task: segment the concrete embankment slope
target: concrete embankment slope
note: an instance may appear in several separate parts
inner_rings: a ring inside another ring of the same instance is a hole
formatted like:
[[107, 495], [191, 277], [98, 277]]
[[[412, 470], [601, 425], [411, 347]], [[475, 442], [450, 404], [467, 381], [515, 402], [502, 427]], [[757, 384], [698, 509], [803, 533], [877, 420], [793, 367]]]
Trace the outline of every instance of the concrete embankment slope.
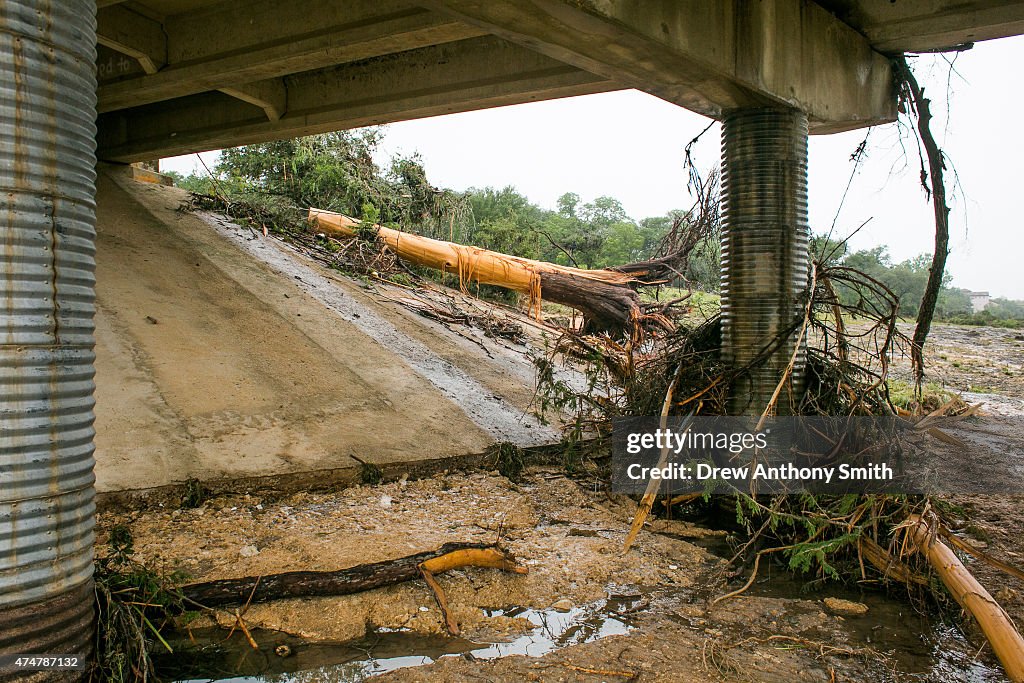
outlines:
[[97, 488], [101, 493], [171, 485], [193, 477], [208, 481], [303, 475], [309, 483], [319, 481], [328, 471], [357, 466], [355, 457], [381, 465], [416, 462], [479, 453], [501, 440], [530, 446], [556, 440], [554, 431], [537, 423], [526, 411], [532, 392], [532, 369], [524, 354], [508, 345], [484, 345], [446, 329], [308, 260], [273, 238], [257, 237], [213, 216], [176, 211], [186, 194], [179, 189], [141, 183], [103, 168], [98, 181], [97, 293]]

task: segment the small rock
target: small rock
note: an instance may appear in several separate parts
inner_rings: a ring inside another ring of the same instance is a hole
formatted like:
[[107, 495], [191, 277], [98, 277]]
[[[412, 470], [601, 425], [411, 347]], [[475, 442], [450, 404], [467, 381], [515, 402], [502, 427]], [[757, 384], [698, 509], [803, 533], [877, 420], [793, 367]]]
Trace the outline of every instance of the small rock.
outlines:
[[381, 507], [388, 508], [392, 506], [392, 500], [391, 496], [386, 495], [382, 495], [379, 502]]
[[573, 604], [570, 600], [566, 599], [560, 599], [551, 605], [551, 608], [559, 612], [567, 612], [571, 610], [573, 606]]
[[1004, 603], [1012, 601], [1018, 596], [1017, 591], [1009, 587], [1003, 587], [996, 592], [994, 598], [1000, 603]]
[[252, 557], [257, 555], [260, 551], [255, 546], [251, 545], [247, 545], [242, 547], [239, 551], [239, 555], [242, 557]]
[[678, 569], [678, 565], [672, 564], [668, 565], [668, 567], [669, 570], [676, 570]]
[[590, 529], [574, 528], [570, 528], [567, 536], [574, 537], [597, 537], [599, 533], [595, 530]]
[[420, 606], [419, 609], [420, 612], [429, 612], [430, 610], [430, 608], [426, 606]]
[[827, 609], [834, 614], [844, 616], [862, 616], [868, 612], [868, 606], [862, 603], [832, 597], [824, 598], [824, 604]]

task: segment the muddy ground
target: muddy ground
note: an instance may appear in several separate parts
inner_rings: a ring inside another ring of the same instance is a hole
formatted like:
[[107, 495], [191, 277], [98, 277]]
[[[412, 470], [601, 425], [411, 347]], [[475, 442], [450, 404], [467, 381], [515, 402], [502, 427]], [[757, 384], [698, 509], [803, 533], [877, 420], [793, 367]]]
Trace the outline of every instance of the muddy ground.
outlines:
[[[215, 498], [194, 509], [160, 508], [130, 512], [100, 514], [100, 548], [115, 525], [126, 525], [133, 534], [136, 560], [162, 571], [183, 571], [194, 581], [278, 572], [298, 568], [328, 570], [435, 549], [446, 541], [501, 541], [530, 571], [525, 577], [489, 569], [458, 570], [440, 577], [463, 638], [481, 647], [488, 643], [533, 642], [532, 657], [517, 655], [485, 660], [470, 653], [419, 658], [414, 665], [384, 673], [380, 681], [719, 681], [1002, 680], [991, 660], [954, 633], [942, 642], [943, 656], [929, 654], [940, 645], [937, 628], [901, 601], [833, 586], [806, 596], [775, 567], [763, 568], [761, 576], [781, 579], [760, 583], [742, 596], [711, 606], [709, 600], [729, 590], [727, 534], [684, 521], [658, 520], [641, 533], [633, 550], [623, 556], [621, 546], [635, 507], [631, 500], [601, 492], [596, 480], [569, 478], [557, 468], [532, 468], [518, 484], [492, 472], [451, 472], [427, 479], [277, 497], [242, 494]], [[395, 632], [438, 636], [444, 630], [440, 614], [427, 587], [417, 581], [353, 596], [294, 600], [251, 606], [243, 617], [249, 627], [289, 633], [307, 642], [371, 640]], [[300, 677], [259, 680], [353, 681], [382, 669], [322, 666]], [[822, 600], [831, 597], [851, 598], [871, 605], [865, 616], [832, 615]], [[544, 619], [567, 614], [584, 616], [573, 634], [545, 634]], [[225, 629], [234, 622], [234, 615], [223, 611], [217, 619]], [[543, 621], [515, 615], [527, 607]], [[236, 650], [247, 648], [239, 632], [233, 634]], [[270, 669], [283, 663], [266, 653]], [[201, 618], [189, 627], [211, 626]]]
[[[938, 324], [933, 327], [926, 346], [926, 379], [962, 396], [969, 404], [981, 403], [985, 417], [964, 425], [962, 430], [951, 430], [953, 434], [970, 443], [989, 441], [1004, 467], [1013, 466], [1016, 482], [1024, 481], [1024, 383], [1024, 330]], [[949, 505], [945, 513], [960, 536], [983, 551], [1018, 567], [1024, 567], [1024, 495], [1019, 495], [1019, 484], [1005, 492], [988, 495], [954, 494], [943, 497]], [[1020, 629], [1024, 624], [1024, 582], [1011, 577], [981, 560], [964, 555], [965, 564], [1008, 612]], [[912, 379], [909, 360], [898, 357], [893, 367], [893, 375], [908, 381]], [[969, 619], [962, 625], [976, 642], [981, 643], [981, 636]], [[955, 481], [958, 473], [950, 472], [947, 480]], [[965, 462], [963, 469], [977, 467], [975, 463]], [[913, 327], [908, 325], [904, 331], [911, 335]]]
[[[885, 672], [885, 656], [868, 652], [844, 626], [844, 619], [828, 614], [821, 601], [742, 596], [708, 610], [707, 599], [724, 592], [727, 564], [691, 541], [712, 545], [723, 535], [685, 522], [661, 522], [641, 534], [634, 550], [623, 556], [621, 547], [634, 507], [628, 500], [590, 491], [555, 470], [534, 470], [518, 485], [494, 473], [451, 473], [424, 480], [356, 487], [333, 493], [296, 494], [275, 500], [246, 495], [216, 498], [195, 509], [103, 514], [101, 529], [124, 523], [132, 530], [137, 559], [151, 567], [185, 572], [195, 580], [266, 574], [297, 568], [325, 570], [392, 558], [435, 548], [448, 541], [501, 541], [530, 572], [526, 577], [483, 568], [453, 572], [440, 578], [463, 637], [479, 643], [504, 641], [536, 628], [526, 619], [487, 613], [514, 607], [572, 610], [613, 598], [631, 598], [626, 633], [566, 648], [540, 658], [510, 657], [490, 663], [463, 658], [442, 658], [434, 665], [394, 671], [381, 680], [603, 680], [637, 676], [635, 680], [718, 680], [740, 662], [744, 680], [783, 681], [797, 676], [802, 680], [853, 680]], [[250, 607], [244, 618], [248, 626], [282, 631], [311, 640], [343, 641], [394, 628], [435, 635], [444, 629], [439, 612], [427, 587], [418, 581], [354, 596], [283, 601]], [[235, 618], [226, 612], [219, 619], [227, 627]]]

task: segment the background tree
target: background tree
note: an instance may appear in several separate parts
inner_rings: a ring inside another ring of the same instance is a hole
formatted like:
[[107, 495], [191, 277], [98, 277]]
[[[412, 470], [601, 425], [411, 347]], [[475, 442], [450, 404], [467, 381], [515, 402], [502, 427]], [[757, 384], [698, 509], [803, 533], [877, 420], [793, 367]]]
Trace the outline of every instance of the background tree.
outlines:
[[[487, 187], [457, 192], [432, 185], [420, 156], [395, 156], [384, 170], [375, 161], [382, 136], [381, 129], [368, 128], [251, 145], [222, 151], [214, 176], [176, 177], [179, 185], [204, 194], [225, 193], [280, 211], [283, 220], [299, 221], [306, 208], [313, 206], [440, 239], [480, 246], [491, 250], [559, 264], [601, 269], [646, 260], [660, 255], [661, 243], [686, 213], [679, 211], [637, 220], [629, 216], [619, 200], [605, 195], [585, 203], [577, 193], [567, 192], [559, 197], [554, 210], [541, 208], [511, 186], [498, 189]], [[887, 285], [899, 298], [903, 316], [915, 316], [927, 282], [931, 257], [927, 253], [894, 264], [885, 246], [850, 252], [847, 244], [818, 235], [811, 238], [809, 248], [816, 258], [857, 269]], [[710, 292], [718, 291], [720, 272], [720, 235], [715, 232], [696, 245], [676, 285], [688, 284]], [[971, 316], [969, 292], [950, 287], [950, 276], [946, 273], [935, 310], [940, 318]], [[1024, 320], [1024, 303], [996, 298], [985, 312], [984, 320]], [[838, 294], [848, 303], [861, 294], [841, 289]]]

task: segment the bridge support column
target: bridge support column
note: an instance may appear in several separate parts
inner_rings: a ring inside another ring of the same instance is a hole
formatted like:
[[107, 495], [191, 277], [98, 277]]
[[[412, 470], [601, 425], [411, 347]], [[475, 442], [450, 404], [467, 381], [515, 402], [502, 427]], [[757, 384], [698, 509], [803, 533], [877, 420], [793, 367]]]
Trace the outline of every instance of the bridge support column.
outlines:
[[[807, 168], [808, 121], [805, 114], [797, 110], [752, 108], [727, 112], [722, 125], [723, 228], [722, 233], [722, 360], [734, 369], [753, 364], [751, 371], [732, 385], [728, 406], [729, 414], [760, 414], [767, 405], [795, 349], [798, 329], [783, 334], [801, 321], [808, 275]], [[800, 395], [806, 352], [799, 351], [791, 387], [779, 396], [779, 413], [790, 412], [790, 400]], [[782, 343], [772, 346], [771, 342], [782, 333]]]
[[[8, 0], [0, 4], [0, 134], [0, 187], [6, 204], [0, 223], [0, 654], [71, 655], [84, 662], [92, 650], [94, 627], [92, 578], [94, 506], [93, 448], [95, 212], [95, 4], [93, 0]], [[83, 671], [0, 671], [0, 680], [37, 681], [77, 680]]]

